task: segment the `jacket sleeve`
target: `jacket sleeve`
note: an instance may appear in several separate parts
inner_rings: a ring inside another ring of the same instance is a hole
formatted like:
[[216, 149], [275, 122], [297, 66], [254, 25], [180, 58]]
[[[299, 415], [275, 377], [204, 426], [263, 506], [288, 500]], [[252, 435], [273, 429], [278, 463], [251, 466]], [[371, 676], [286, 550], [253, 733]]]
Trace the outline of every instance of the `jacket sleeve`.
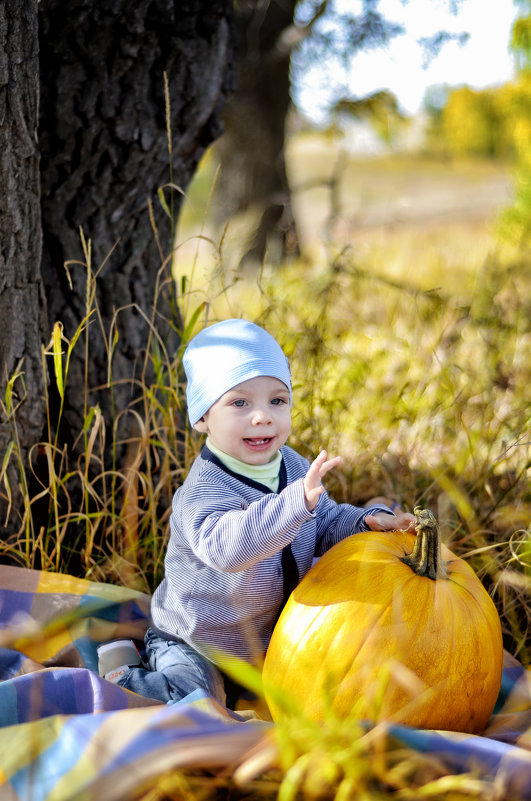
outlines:
[[203, 482], [200, 488], [196, 485], [185, 489], [179, 500], [179, 510], [174, 506], [171, 522], [172, 527], [178, 525], [195, 555], [208, 566], [223, 572], [234, 572], [241, 571], [276, 553], [293, 540], [305, 521], [313, 518], [314, 514], [306, 509], [301, 478], [290, 484], [278, 494], [271, 493], [247, 504], [239, 493], [228, 483]]
[[360, 508], [349, 504], [338, 504], [331, 500], [325, 491], [320, 498], [315, 511], [317, 518], [317, 540], [315, 557], [320, 556], [344, 538], [356, 533], [369, 530], [365, 520], [367, 516], [378, 513], [387, 513], [393, 515], [392, 511], [384, 505], [374, 505]]

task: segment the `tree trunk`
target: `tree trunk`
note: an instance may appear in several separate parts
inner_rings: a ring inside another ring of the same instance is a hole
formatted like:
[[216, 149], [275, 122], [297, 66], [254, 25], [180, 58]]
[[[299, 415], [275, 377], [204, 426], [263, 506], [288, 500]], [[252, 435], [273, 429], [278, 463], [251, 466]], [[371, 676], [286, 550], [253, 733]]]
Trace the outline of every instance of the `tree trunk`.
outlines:
[[[160, 345], [174, 355], [179, 342], [180, 321], [171, 273], [171, 253], [180, 195], [166, 188], [165, 198], [173, 213], [171, 220], [157, 199], [157, 189], [170, 181], [185, 190], [206, 147], [221, 133], [220, 113], [233, 84], [232, 0], [8, 0], [0, 5], [0, 184], [2, 191], [0, 212], [0, 299], [2, 386], [22, 360], [28, 398], [16, 412], [22, 440], [21, 458], [29, 475], [28, 449], [42, 437], [46, 427], [41, 347], [49, 342], [54, 323], [61, 322], [66, 340], [71, 342], [89, 313], [87, 351], [83, 334], [72, 351], [61, 414], [60, 446], [75, 447], [90, 407], [101, 409], [109, 433], [123, 410], [141, 397], [136, 380], [150, 381], [143, 370], [149, 323], [153, 319]], [[58, 421], [61, 398], [53, 373], [53, 360], [47, 355], [51, 428]], [[1, 458], [13, 437], [3, 409], [0, 430]], [[13, 505], [5, 533], [16, 533], [21, 526]], [[40, 183], [36, 138], [40, 68]], [[41, 56], [37, 65], [37, 13]], [[45, 462], [41, 479], [45, 487], [49, 480]], [[63, 341], [62, 364], [66, 367], [67, 342]], [[18, 395], [22, 395], [22, 381], [17, 382]], [[170, 102], [166, 108], [165, 80]]]
[[[95, 283], [95, 302], [101, 319], [91, 318], [87, 383], [84, 359], [74, 357], [70, 370], [70, 384], [66, 417], [79, 432], [84, 408], [83, 389], [88, 382], [90, 389], [89, 405], [104, 404], [105, 417], [109, 419], [109, 394], [97, 393], [96, 387], [107, 385], [109, 365], [107, 349], [116, 310], [121, 308], [117, 321], [118, 342], [112, 360], [114, 402], [118, 411], [130, 402], [133, 376], [142, 369], [142, 346], [147, 340], [145, 314], [150, 320], [154, 302], [157, 306], [156, 329], [169, 349], [177, 348], [180, 323], [171, 281], [158, 289], [162, 261], [167, 260], [162, 280], [169, 279], [172, 235], [181, 195], [166, 191], [167, 201], [172, 194], [175, 218], [170, 221], [157, 200], [157, 188], [172, 181], [185, 190], [205, 149], [221, 133], [219, 114], [231, 84], [231, 0], [111, 0], [41, 0], [41, 113], [43, 253], [42, 271], [48, 302], [50, 327], [57, 319], [63, 323], [66, 337], [70, 339], [91, 307], [86, 298], [87, 268], [79, 264], [63, 265], [69, 260], [86, 261], [81, 245], [80, 230], [92, 244], [92, 273], [101, 269]], [[165, 73], [168, 81], [170, 101], [171, 155], [168, 148], [165, 96]], [[162, 249], [162, 259], [150, 221], [148, 203], [154, 201], [155, 218]]]
[[[0, 472], [6, 459], [7, 469], [0, 484], [0, 526], [11, 512], [17, 529], [20, 524], [19, 514], [22, 504], [23, 478], [17, 464], [17, 456], [24, 465], [30, 446], [40, 438], [44, 417], [44, 386], [41, 363], [41, 332], [43, 327], [45, 307], [39, 270], [41, 251], [39, 156], [37, 145], [39, 82], [37, 13], [37, 0], [5, 0], [0, 6], [0, 319], [2, 326], [0, 345]], [[12, 382], [17, 373], [20, 377]], [[9, 388], [13, 389], [11, 400]]]
[[246, 212], [250, 231], [241, 256], [241, 266], [261, 265], [267, 252], [270, 261], [279, 262], [284, 256], [298, 252], [298, 244], [284, 159], [285, 127], [290, 104], [290, 48], [283, 45], [282, 35], [292, 26], [297, 0], [276, 1], [258, 3], [254, 0], [242, 0], [238, 5], [236, 14], [239, 50], [237, 57], [237, 89], [223, 115], [226, 131], [216, 146], [221, 168], [216, 195], [215, 211], [219, 222], [224, 222], [240, 212]]

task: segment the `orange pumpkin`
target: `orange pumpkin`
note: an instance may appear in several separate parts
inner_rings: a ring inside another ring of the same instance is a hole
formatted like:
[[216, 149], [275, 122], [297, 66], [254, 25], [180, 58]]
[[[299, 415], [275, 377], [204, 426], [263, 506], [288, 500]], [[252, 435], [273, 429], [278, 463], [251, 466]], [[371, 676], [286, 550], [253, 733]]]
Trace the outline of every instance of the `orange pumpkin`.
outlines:
[[266, 697], [274, 720], [283, 714], [277, 691], [296, 702], [308, 717], [321, 721], [330, 711], [340, 717], [355, 715], [358, 719], [387, 720], [417, 727], [479, 733], [484, 729], [493, 710], [500, 687], [503, 651], [500, 620], [493, 602], [471, 567], [440, 544], [437, 524], [431, 512], [415, 509], [417, 537], [404, 531], [358, 533], [337, 544], [316, 563], [293, 592], [278, 621], [267, 652], [263, 672]]

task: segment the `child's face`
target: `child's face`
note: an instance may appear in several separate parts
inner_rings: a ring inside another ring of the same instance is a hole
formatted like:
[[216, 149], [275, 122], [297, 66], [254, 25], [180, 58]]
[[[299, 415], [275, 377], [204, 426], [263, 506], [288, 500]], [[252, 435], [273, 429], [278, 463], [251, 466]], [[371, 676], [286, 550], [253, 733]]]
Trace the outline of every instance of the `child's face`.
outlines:
[[286, 441], [291, 429], [291, 418], [288, 387], [281, 381], [273, 377], [261, 376], [243, 382], [224, 394], [194, 426], [197, 430], [208, 434], [213, 444], [223, 452], [246, 463], [253, 465], [266, 464]]

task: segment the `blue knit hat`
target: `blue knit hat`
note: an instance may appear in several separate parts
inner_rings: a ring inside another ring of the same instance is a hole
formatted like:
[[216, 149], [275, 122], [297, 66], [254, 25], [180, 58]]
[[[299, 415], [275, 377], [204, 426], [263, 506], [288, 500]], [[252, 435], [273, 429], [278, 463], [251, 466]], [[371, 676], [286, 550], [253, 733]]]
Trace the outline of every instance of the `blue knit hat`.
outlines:
[[190, 342], [183, 355], [183, 364], [188, 382], [187, 391], [188, 414], [192, 427], [222, 395], [237, 385], [249, 379], [260, 376], [271, 376], [283, 382], [289, 390], [291, 403], [291, 380], [288, 360], [278, 343], [269, 333], [255, 324], [242, 319], [230, 319], [215, 324], [199, 332]]

